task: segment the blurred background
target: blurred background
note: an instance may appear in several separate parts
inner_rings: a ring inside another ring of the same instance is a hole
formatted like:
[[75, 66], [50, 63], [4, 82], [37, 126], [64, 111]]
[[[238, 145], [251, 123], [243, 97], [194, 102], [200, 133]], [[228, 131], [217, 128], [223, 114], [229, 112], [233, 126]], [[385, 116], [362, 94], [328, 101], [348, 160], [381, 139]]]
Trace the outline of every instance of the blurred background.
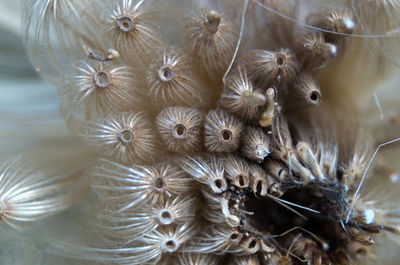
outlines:
[[59, 113], [58, 100], [56, 89], [41, 80], [32, 67], [24, 49], [21, 13], [21, 4], [24, 0], [0, 0], [0, 115], [0, 159], [2, 160], [13, 155], [23, 150], [28, 150], [35, 146], [45, 146], [55, 142], [61, 138], [65, 139], [68, 132]]

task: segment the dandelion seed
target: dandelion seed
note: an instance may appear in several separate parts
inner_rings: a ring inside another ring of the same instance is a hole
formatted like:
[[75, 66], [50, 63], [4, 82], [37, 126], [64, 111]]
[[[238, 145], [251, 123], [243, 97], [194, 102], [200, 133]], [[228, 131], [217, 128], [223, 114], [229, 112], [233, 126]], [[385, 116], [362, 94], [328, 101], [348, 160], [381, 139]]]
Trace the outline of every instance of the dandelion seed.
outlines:
[[89, 175], [92, 189], [101, 196], [106, 196], [115, 207], [119, 207], [118, 212], [122, 212], [132, 208], [133, 209], [149, 202], [153, 206], [158, 203], [164, 203], [170, 196], [179, 194], [190, 191], [193, 186], [193, 180], [175, 165], [168, 164], [155, 167], [151, 167], [135, 166], [129, 167], [113, 162], [107, 160], [101, 159], [91, 170]]
[[237, 36], [237, 33], [232, 24], [227, 21], [225, 17], [214, 10], [203, 11], [200, 15], [194, 15], [187, 20], [185, 24], [185, 37], [187, 45], [194, 55], [199, 58], [206, 73], [212, 78], [216, 80], [221, 80], [225, 70], [226, 70], [232, 58], [235, 48]]
[[125, 163], [140, 162], [148, 163], [154, 160], [159, 152], [158, 140], [154, 134], [154, 129], [143, 113], [137, 112], [138, 113], [132, 112], [112, 116], [108, 115], [106, 118], [88, 122], [87, 126], [82, 134], [91, 144], [107, 154], [108, 157], [112, 157], [118, 161]]
[[299, 66], [296, 58], [294, 54], [291, 50], [287, 49], [282, 49], [278, 51], [257, 50], [250, 52], [247, 56], [246, 67], [248, 70], [248, 72], [255, 76], [259, 80], [266, 80], [262, 82], [267, 82], [268, 85], [278, 84], [282, 82], [290, 83], [296, 76]]
[[175, 105], [191, 107], [195, 105], [199, 105], [203, 102], [201, 94], [202, 90], [199, 84], [190, 71], [191, 65], [188, 57], [170, 49], [165, 49], [152, 63], [149, 67], [147, 74], [147, 82], [149, 86], [148, 96], [149, 96], [157, 106], [175, 106]]
[[164, 109], [157, 117], [156, 122], [158, 131], [162, 139], [167, 146], [169, 150], [182, 153], [194, 153], [199, 151], [198, 148], [202, 142], [202, 136], [204, 114], [198, 110], [193, 108], [175, 107], [170, 107]]
[[258, 91], [253, 85], [244, 68], [237, 67], [239, 68], [236, 71], [229, 75], [225, 83], [224, 89], [221, 95], [220, 102], [219, 100], [220, 107], [233, 114], [243, 119], [250, 121], [250, 122], [256, 120], [259, 112], [259, 107], [264, 105], [266, 101], [265, 95], [263, 95], [262, 91]]
[[[136, 98], [137, 93], [136, 93], [132, 75], [130, 68], [124, 66], [108, 65], [101, 63], [97, 63], [93, 64], [85, 63], [85, 65], [79, 68], [76, 76], [74, 77], [78, 91], [73, 92], [77, 94], [72, 96], [75, 100], [70, 110], [71, 113], [75, 110], [72, 108], [84, 100], [87, 106], [94, 105], [97, 111], [98, 112], [103, 113], [112, 110], [121, 110], [125, 111], [130, 109], [138, 102]], [[64, 91], [67, 93], [74, 93], [68, 91]]]
[[215, 152], [229, 152], [234, 151], [238, 149], [240, 144], [240, 138], [243, 128], [242, 123], [233, 116], [221, 110], [211, 110], [207, 115], [205, 121], [205, 145], [208, 151]]

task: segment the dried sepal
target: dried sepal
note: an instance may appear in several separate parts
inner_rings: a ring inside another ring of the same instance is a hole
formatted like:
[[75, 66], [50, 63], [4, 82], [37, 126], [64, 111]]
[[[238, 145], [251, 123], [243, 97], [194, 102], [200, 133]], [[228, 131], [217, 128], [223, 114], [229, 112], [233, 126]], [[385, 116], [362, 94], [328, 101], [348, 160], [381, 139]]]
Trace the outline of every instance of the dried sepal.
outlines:
[[248, 126], [243, 134], [241, 146], [241, 153], [247, 158], [257, 162], [262, 163], [264, 159], [268, 156], [271, 151], [271, 141], [269, 137], [261, 128], [252, 127]]
[[204, 103], [202, 97], [204, 94], [200, 85], [199, 80], [196, 80], [191, 71], [190, 58], [183, 54], [172, 49], [165, 49], [160, 52], [150, 65], [147, 72], [148, 95], [157, 107], [174, 106], [185, 106], [190, 107], [203, 104]]
[[86, 126], [81, 134], [91, 145], [95, 146], [98, 150], [103, 152], [109, 157], [115, 159], [120, 162], [127, 163], [137, 162], [144, 163], [152, 162], [160, 153], [160, 144], [154, 132], [154, 128], [146, 116], [140, 112], [129, 112], [116, 115], [109, 115], [104, 118], [100, 118], [94, 121], [88, 121]]
[[149, 55], [161, 46], [158, 35], [155, 30], [155, 26], [151, 22], [151, 16], [152, 8], [146, 5], [144, 0], [135, 1], [129, 0], [122, 0], [114, 8], [107, 21], [110, 26], [110, 31], [111, 37], [117, 50], [121, 54], [121, 58], [128, 64], [136, 64], [146, 62]]
[[219, 103], [220, 107], [233, 114], [238, 117], [251, 122], [257, 119], [259, 110], [261, 106], [265, 105], [266, 101], [266, 98], [262, 91], [257, 89], [253, 86], [252, 81], [248, 76], [245, 67], [239, 67], [229, 75], [226, 80], [223, 92], [222, 92]]
[[160, 114], [157, 116], [156, 123], [158, 131], [162, 139], [167, 146], [169, 150], [176, 152], [188, 154], [198, 152], [203, 138], [203, 124], [204, 114], [200, 111], [194, 108], [174, 107], [170, 107], [162, 110]]
[[232, 115], [221, 110], [218, 109], [209, 111], [206, 117], [205, 122], [205, 146], [209, 152], [230, 152], [234, 151], [238, 149], [240, 145], [240, 140], [241, 134], [243, 130], [243, 124], [237, 119]]
[[171, 163], [145, 167], [136, 165], [129, 167], [104, 159], [100, 159], [90, 171], [89, 175], [89, 179], [91, 187], [100, 197], [104, 196], [108, 198], [107, 204], [111, 204], [119, 212], [121, 212], [148, 204], [153, 205], [160, 203], [164, 203], [169, 197], [191, 191], [194, 186], [193, 179], [177, 166]]
[[181, 167], [196, 180], [204, 184], [214, 193], [220, 193], [224, 192], [227, 188], [227, 184], [226, 180], [224, 176], [225, 171], [221, 161], [214, 155], [210, 155], [205, 158], [199, 157], [189, 157], [181, 162]]
[[257, 50], [250, 52], [246, 57], [246, 68], [250, 74], [254, 75], [257, 80], [262, 80], [262, 83], [266, 83], [268, 85], [278, 84], [282, 82], [289, 83], [294, 80], [299, 69], [299, 65], [296, 58], [295, 54], [291, 50], [287, 49], [282, 49], [278, 51]]
[[207, 75], [212, 78], [221, 80], [223, 75], [232, 59], [233, 54], [236, 46], [238, 34], [231, 23], [227, 21], [226, 17], [214, 10], [206, 10], [197, 15], [193, 15], [185, 21], [185, 35], [186, 45], [193, 54], [193, 55], [199, 59]]

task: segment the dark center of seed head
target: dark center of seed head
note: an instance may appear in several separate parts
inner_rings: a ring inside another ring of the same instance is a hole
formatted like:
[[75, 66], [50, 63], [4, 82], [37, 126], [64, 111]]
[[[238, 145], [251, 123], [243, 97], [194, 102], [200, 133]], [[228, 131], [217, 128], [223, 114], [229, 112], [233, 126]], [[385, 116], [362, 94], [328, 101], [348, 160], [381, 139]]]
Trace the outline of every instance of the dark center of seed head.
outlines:
[[166, 188], [167, 184], [165, 180], [161, 177], [157, 177], [154, 181], [154, 185], [155, 191], [159, 192], [163, 192]]

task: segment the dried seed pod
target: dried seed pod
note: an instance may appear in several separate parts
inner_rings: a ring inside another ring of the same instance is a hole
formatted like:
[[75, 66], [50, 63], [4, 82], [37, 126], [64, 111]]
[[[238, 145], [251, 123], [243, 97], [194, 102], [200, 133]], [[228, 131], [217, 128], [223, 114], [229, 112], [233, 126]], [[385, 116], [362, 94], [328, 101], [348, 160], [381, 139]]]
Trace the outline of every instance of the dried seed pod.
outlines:
[[269, 155], [271, 147], [271, 143], [270, 139], [266, 133], [260, 128], [252, 127], [247, 127], [242, 137], [241, 152], [246, 158], [253, 160], [261, 164], [265, 158]]
[[157, 116], [156, 123], [158, 131], [162, 139], [167, 146], [169, 150], [182, 153], [194, 153], [200, 151], [198, 150], [202, 140], [203, 122], [204, 114], [200, 111], [194, 108], [174, 107], [170, 107], [165, 109]]
[[250, 236], [242, 240], [241, 245], [244, 249], [247, 254], [254, 254], [258, 252], [260, 248], [259, 242], [254, 236]]
[[109, 157], [113, 158], [124, 163], [140, 162], [148, 163], [155, 159], [160, 153], [160, 144], [154, 132], [152, 125], [143, 113], [139, 112], [130, 112], [113, 116], [109, 115], [105, 118], [102, 118], [95, 121], [88, 121], [86, 127], [81, 134], [94, 146], [105, 153]]
[[159, 37], [154, 29], [155, 27], [151, 23], [151, 8], [146, 6], [145, 1], [142, 0], [138, 1], [125, 1], [125, 0], [118, 3], [107, 21], [111, 26], [110, 30], [113, 41], [117, 51], [121, 54], [121, 58], [128, 64], [137, 64], [138, 62], [145, 62], [150, 54], [160, 46]]
[[239, 188], [245, 188], [249, 186], [249, 168], [247, 162], [242, 158], [237, 156], [231, 155], [230, 155], [223, 158], [223, 165], [225, 169], [227, 179], [229, 179], [233, 185], [234, 185]]
[[198, 157], [195, 158], [189, 157], [181, 162], [181, 167], [196, 180], [207, 185], [211, 189], [213, 193], [220, 193], [224, 192], [227, 188], [227, 184], [224, 175], [224, 169], [222, 163], [214, 155], [210, 155], [205, 159]]
[[266, 109], [261, 115], [259, 121], [259, 125], [264, 128], [272, 125], [276, 112], [276, 105], [275, 101], [276, 97], [276, 92], [274, 88], [271, 87], [267, 89], [266, 94], [266, 104], [267, 108]]
[[[218, 265], [219, 263], [220, 257], [213, 255], [200, 254], [188, 253], [180, 253], [178, 257], [179, 263], [176, 264], [179, 265]], [[168, 263], [171, 264], [173, 263]]]
[[321, 103], [321, 92], [319, 87], [315, 81], [313, 80], [312, 76], [308, 74], [303, 73], [298, 76], [298, 80], [293, 88], [290, 89], [289, 94], [286, 101], [286, 106], [289, 108], [294, 107], [317, 106]]
[[296, 182], [298, 182], [303, 185], [307, 185], [308, 183], [313, 182], [317, 179], [316, 178], [309, 169], [303, 166], [298, 159], [294, 151], [289, 149], [284, 151], [283, 150], [281, 157], [282, 161], [284, 161], [289, 168], [289, 170], [290, 170], [297, 174], [300, 178], [299, 180], [295, 179]]
[[205, 122], [205, 146], [209, 152], [230, 152], [234, 151], [238, 149], [240, 144], [240, 137], [243, 130], [243, 124], [233, 116], [221, 110], [218, 109], [209, 111], [206, 117]]
[[186, 45], [195, 56], [199, 58], [204, 69], [208, 76], [217, 80], [221, 80], [223, 75], [232, 59], [237, 41], [237, 33], [232, 24], [229, 23], [223, 15], [214, 10], [207, 10], [198, 15], [194, 15], [188, 19], [185, 24], [185, 33]]
[[308, 34], [303, 37], [301, 43], [302, 49], [301, 59], [304, 69], [309, 70], [316, 70], [321, 68], [326, 65], [328, 60], [331, 59], [337, 55], [337, 46], [334, 44], [326, 42], [324, 37], [322, 33], [311, 33], [313, 34]]
[[173, 106], [177, 105], [191, 107], [195, 105], [199, 105], [203, 103], [201, 95], [201, 88], [194, 78], [191, 72], [190, 62], [188, 57], [172, 49], [164, 49], [151, 64], [148, 69], [147, 76], [147, 83], [149, 87], [148, 95], [157, 107]]
[[92, 168], [89, 174], [90, 185], [95, 192], [101, 197], [106, 196], [110, 204], [114, 204], [118, 208], [118, 212], [122, 212], [132, 208], [133, 209], [147, 203], [147, 204], [154, 205], [158, 203], [164, 203], [169, 197], [191, 191], [195, 184], [192, 178], [177, 166], [171, 163], [158, 165], [154, 167], [135, 166], [129, 167], [108, 160], [100, 159], [98, 163]]
[[242, 67], [238, 67], [236, 71], [233, 72], [227, 77], [223, 92], [222, 92], [219, 103], [220, 107], [242, 119], [247, 120], [251, 122], [257, 119], [259, 110], [259, 107], [265, 105], [266, 101], [266, 97], [259, 91], [254, 87], [251, 80], [247, 75], [246, 69]]
[[265, 80], [268, 85], [272, 84], [276, 82], [278, 83], [283, 82], [290, 83], [295, 77], [299, 69], [299, 65], [296, 59], [295, 55], [291, 50], [287, 49], [282, 49], [278, 51], [256, 50], [247, 55], [246, 62], [246, 69], [259, 80]]

